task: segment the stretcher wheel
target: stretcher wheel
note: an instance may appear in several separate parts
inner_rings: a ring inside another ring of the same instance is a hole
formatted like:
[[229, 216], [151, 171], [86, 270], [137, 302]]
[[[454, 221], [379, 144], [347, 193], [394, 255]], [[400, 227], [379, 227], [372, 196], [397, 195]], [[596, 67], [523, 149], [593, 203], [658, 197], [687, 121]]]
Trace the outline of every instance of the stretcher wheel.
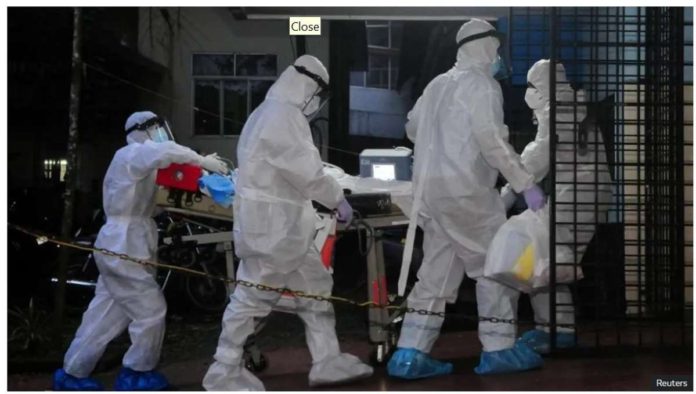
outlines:
[[391, 345], [392, 351], [397, 347], [398, 341], [398, 336], [395, 331], [391, 331], [389, 335], [389, 344]]
[[254, 372], [261, 372], [267, 368], [268, 364], [266, 357], [262, 353], [255, 354], [252, 352], [245, 354], [245, 366], [249, 371]]
[[376, 345], [373, 349], [370, 355], [370, 363], [373, 365], [385, 365], [388, 361], [390, 357], [392, 352], [392, 348], [388, 342], [382, 343]]

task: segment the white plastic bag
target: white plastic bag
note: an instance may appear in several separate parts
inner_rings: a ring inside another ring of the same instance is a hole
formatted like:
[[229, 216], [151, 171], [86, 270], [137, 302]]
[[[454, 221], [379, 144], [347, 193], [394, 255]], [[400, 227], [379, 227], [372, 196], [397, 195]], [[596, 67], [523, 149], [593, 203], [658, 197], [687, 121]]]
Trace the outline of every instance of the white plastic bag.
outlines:
[[[547, 287], [549, 283], [549, 229], [548, 212], [546, 208], [536, 212], [529, 210], [511, 218], [499, 229], [489, 247], [484, 268], [484, 276], [488, 277], [524, 292], [528, 293], [537, 288]], [[556, 264], [556, 283], [568, 283], [583, 277], [579, 266]], [[556, 261], [562, 262], [573, 261], [572, 250], [566, 245], [556, 245]], [[570, 240], [570, 232], [561, 228], [557, 228], [557, 242], [566, 242]], [[573, 269], [578, 271], [577, 277]]]

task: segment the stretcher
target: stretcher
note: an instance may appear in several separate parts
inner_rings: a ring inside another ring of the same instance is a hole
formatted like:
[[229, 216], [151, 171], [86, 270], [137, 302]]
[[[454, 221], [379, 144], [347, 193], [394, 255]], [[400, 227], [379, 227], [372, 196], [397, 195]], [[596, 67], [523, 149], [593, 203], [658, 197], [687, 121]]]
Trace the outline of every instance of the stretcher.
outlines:
[[[389, 303], [388, 297], [386, 273], [383, 251], [382, 232], [386, 228], [403, 227], [408, 226], [408, 219], [401, 209], [397, 204], [393, 204], [390, 212], [376, 216], [363, 217], [361, 221], [374, 231], [366, 231], [369, 238], [367, 254], [367, 298], [378, 305], [385, 305]], [[219, 206], [207, 196], [203, 195], [186, 203], [177, 204], [169, 198], [170, 194], [167, 188], [161, 187], [156, 193], [156, 205], [166, 211], [185, 216], [194, 216], [232, 222], [234, 219], [232, 209], [225, 209]], [[399, 317], [384, 309], [371, 308], [367, 309], [369, 325], [369, 342], [375, 346], [373, 350], [373, 360], [382, 363], [395, 344], [396, 334], [389, 326]], [[211, 233], [199, 234], [182, 237], [181, 241], [194, 241], [200, 244], [222, 244], [225, 252], [227, 276], [233, 279], [235, 275], [233, 237], [231, 230]], [[323, 231], [327, 226], [331, 226], [331, 222], [323, 215], [317, 233], [323, 239], [315, 239], [319, 246], [325, 244], [325, 239], [331, 236], [332, 231]], [[284, 312], [291, 312], [292, 306], [288, 296], [282, 296], [277, 309]], [[339, 223], [335, 228], [338, 233], [355, 230]], [[170, 244], [174, 241], [170, 238], [164, 238], [163, 243]], [[231, 283], [228, 287], [230, 294], [235, 288]]]
[[[408, 226], [408, 219], [399, 206], [392, 205], [391, 213], [365, 217], [361, 220], [373, 230], [366, 234], [370, 239], [366, 257], [367, 267], [367, 299], [373, 301], [375, 305], [389, 305], [387, 277], [384, 258], [383, 233], [385, 229]], [[371, 358], [375, 362], [382, 365], [396, 344], [397, 334], [392, 325], [401, 317], [399, 312], [391, 312], [387, 309], [377, 308], [368, 308], [368, 336], [370, 343], [374, 346]], [[345, 225], [338, 225], [338, 232], [353, 231], [352, 229], [346, 229]]]

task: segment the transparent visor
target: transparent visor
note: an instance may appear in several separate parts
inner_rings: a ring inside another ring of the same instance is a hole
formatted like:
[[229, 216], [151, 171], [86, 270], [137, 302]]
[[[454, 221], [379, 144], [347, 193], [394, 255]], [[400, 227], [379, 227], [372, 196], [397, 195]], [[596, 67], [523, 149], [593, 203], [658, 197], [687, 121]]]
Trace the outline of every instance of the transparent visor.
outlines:
[[325, 81], [318, 75], [308, 70], [303, 66], [293, 65], [294, 69], [299, 73], [311, 79], [317, 83], [317, 88], [311, 97], [311, 99], [307, 101], [302, 109], [303, 114], [308, 117], [314, 117], [327, 103], [330, 97], [330, 92], [328, 83]]
[[330, 98], [330, 91], [323, 89], [319, 86], [312, 96], [307, 102], [302, 109], [302, 111], [306, 116], [311, 117], [316, 116], [328, 102]]
[[173, 135], [167, 122], [159, 117], [154, 117], [141, 124], [137, 124], [130, 128], [127, 132], [136, 131], [140, 131], [146, 134], [150, 140], [157, 142], [174, 141]]
[[168, 141], [174, 141], [174, 139], [170, 129], [167, 123], [163, 122], [162, 124], [158, 124], [148, 127], [145, 131], [153, 142], [159, 142], [157, 143]]
[[505, 61], [503, 57], [499, 54], [497, 54], [495, 62], [491, 66], [491, 71], [490, 69], [491, 75], [495, 78], [493, 79], [499, 80], [506, 79], [510, 77], [510, 70]]

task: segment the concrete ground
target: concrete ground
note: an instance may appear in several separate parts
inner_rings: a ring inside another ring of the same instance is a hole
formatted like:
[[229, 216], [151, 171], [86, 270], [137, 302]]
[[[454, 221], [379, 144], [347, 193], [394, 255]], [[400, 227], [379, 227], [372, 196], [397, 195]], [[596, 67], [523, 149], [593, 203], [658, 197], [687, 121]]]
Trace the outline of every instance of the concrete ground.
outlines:
[[[339, 386], [330, 386], [314, 388], [320, 390], [367, 390], [371, 391], [394, 390], [400, 391], [415, 390], [425, 391], [436, 390], [456, 391], [477, 390], [530, 390], [650, 390], [652, 381], [656, 376], [673, 375], [687, 375], [693, 377], [692, 349], [666, 348], [659, 350], [628, 348], [583, 348], [567, 353], [545, 358], [545, 366], [539, 370], [514, 374], [482, 377], [475, 374], [472, 369], [477, 365], [480, 348], [475, 331], [444, 332], [432, 353], [435, 357], [453, 362], [455, 366], [454, 373], [448, 376], [416, 381], [404, 381], [388, 377], [383, 366], [376, 367], [374, 376], [368, 379]], [[268, 360], [268, 368], [258, 375], [268, 390], [282, 391], [289, 390], [311, 390], [306, 379], [310, 366], [310, 357], [306, 347], [299, 344], [293, 344], [263, 351]], [[211, 361], [211, 356], [196, 356], [186, 359], [163, 360], [161, 369], [169, 378], [174, 390], [202, 390], [200, 383]], [[46, 390], [51, 388], [51, 375], [47, 373], [15, 374], [8, 376], [9, 390]], [[350, 339], [342, 343], [342, 350], [350, 352], [367, 361], [372, 347], [364, 340]], [[110, 370], [95, 375], [108, 387], [112, 385], [119, 368], [115, 367]]]
[[[625, 321], [579, 327], [579, 349], [545, 358], [545, 365], [541, 370], [505, 375], [480, 377], [473, 372], [481, 351], [476, 332], [476, 323], [469, 318], [477, 313], [472, 283], [465, 281], [461, 289], [458, 304], [449, 306], [442, 334], [433, 351], [433, 356], [454, 363], [454, 373], [448, 376], [418, 381], [403, 381], [388, 377], [384, 366], [377, 366], [371, 378], [340, 386], [316, 388], [322, 390], [380, 391], [385, 390], [450, 391], [505, 390], [651, 390], [653, 378], [664, 375], [693, 375], [693, 346], [685, 347], [681, 343], [693, 344], [692, 327], [668, 327], [650, 328]], [[170, 300], [167, 327], [160, 367], [170, 380], [173, 390], [202, 391], [201, 381], [212, 359], [220, 332], [221, 314], [200, 314], [187, 309], [186, 304]], [[311, 363], [304, 341], [304, 328], [298, 317], [280, 313], [272, 313], [256, 341], [268, 361], [268, 368], [258, 374], [268, 390], [310, 390], [307, 379]], [[47, 390], [51, 388], [51, 372], [60, 366], [62, 356], [77, 326], [83, 307], [79, 311], [72, 317], [71, 326], [66, 330], [64, 343], [53, 343], [39, 351], [47, 359], [40, 362], [24, 362], [19, 358], [9, 360], [8, 390]], [[365, 310], [339, 304], [336, 308], [336, 329], [342, 349], [368, 361], [373, 348], [368, 342]], [[360, 264], [336, 266], [334, 294], [357, 300], [365, 299], [366, 288], [365, 273], [358, 269]], [[120, 366], [120, 359], [130, 343], [125, 333], [110, 345], [94, 375], [110, 389]], [[531, 309], [521, 302], [520, 315], [522, 320], [530, 320]], [[530, 328], [522, 326], [520, 332]]]

